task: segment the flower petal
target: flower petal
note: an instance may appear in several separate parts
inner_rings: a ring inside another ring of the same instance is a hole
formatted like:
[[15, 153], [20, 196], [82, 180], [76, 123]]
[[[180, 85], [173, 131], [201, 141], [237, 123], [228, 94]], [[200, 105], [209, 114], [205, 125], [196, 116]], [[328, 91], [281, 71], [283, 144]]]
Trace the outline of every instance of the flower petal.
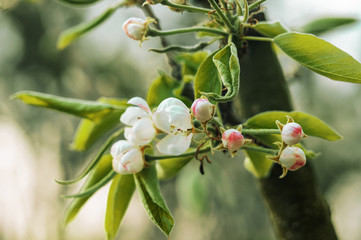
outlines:
[[125, 112], [121, 115], [120, 121], [125, 124], [128, 125], [132, 126], [136, 121], [142, 118], [149, 117], [147, 118], [151, 117], [141, 108], [137, 107], [128, 107]]
[[164, 111], [158, 111], [158, 108], [157, 110], [153, 115], [153, 121], [155, 126], [159, 129], [167, 133], [170, 133], [170, 125], [168, 114]]
[[110, 152], [112, 157], [115, 158], [123, 154], [127, 151], [134, 147], [129, 141], [124, 140], [120, 140], [116, 142], [112, 145]]
[[164, 154], [175, 155], [179, 155], [185, 152], [189, 147], [191, 143], [192, 135], [192, 134], [187, 135], [189, 136], [181, 135], [177, 135], [169, 134], [160, 141], [156, 146], [159, 152], [163, 153]]
[[128, 173], [135, 173], [139, 172], [144, 168], [144, 164], [143, 155], [140, 149], [136, 148], [135, 148], [124, 154], [124, 155], [121, 159], [120, 164], [121, 162], [122, 167], [126, 169]]
[[148, 104], [143, 98], [138, 97], [134, 97], [132, 98], [128, 101], [128, 105], [129, 104], [135, 105], [141, 108], [148, 113], [150, 113], [151, 112]]
[[188, 108], [185, 108], [181, 106], [177, 105], [171, 105], [173, 106], [169, 106], [166, 111], [168, 115], [169, 119], [169, 123], [174, 126], [178, 129], [178, 128], [184, 131], [185, 131], [188, 129], [192, 128], [191, 117], [191, 115]]

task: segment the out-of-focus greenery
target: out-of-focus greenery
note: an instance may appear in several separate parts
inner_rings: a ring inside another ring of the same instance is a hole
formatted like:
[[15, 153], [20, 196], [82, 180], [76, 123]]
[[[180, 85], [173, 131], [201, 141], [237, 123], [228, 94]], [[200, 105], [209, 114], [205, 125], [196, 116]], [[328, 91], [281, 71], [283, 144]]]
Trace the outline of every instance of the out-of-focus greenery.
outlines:
[[[21, 90], [32, 90], [69, 97], [95, 100], [103, 96], [126, 98], [137, 96], [145, 97], [146, 89], [152, 79], [156, 74], [156, 68], [167, 70], [164, 57], [147, 52], [148, 43], [143, 43], [143, 48], [139, 49], [137, 43], [125, 40], [125, 35], [120, 33], [121, 21], [131, 14], [142, 15], [139, 11], [133, 10], [129, 13], [120, 10], [112, 19], [94, 32], [63, 51], [56, 50], [56, 40], [60, 32], [88, 17], [88, 10], [71, 8], [53, 1], [36, 3], [23, 1], [12, 9], [0, 12], [0, 92], [1, 102], [0, 117], [8, 117], [19, 124], [28, 137], [29, 143], [38, 154], [49, 147], [49, 143], [54, 138], [58, 139], [58, 149], [49, 149], [47, 162], [57, 165], [53, 168], [45, 169], [53, 178], [68, 179], [74, 177], [85, 165], [88, 155], [92, 156], [92, 152], [85, 155], [67, 150], [78, 121], [72, 117], [23, 105], [7, 100], [10, 95]], [[254, 179], [244, 168], [243, 163], [244, 156], [238, 155], [234, 158], [223, 157], [219, 152], [212, 159], [212, 164], [206, 165], [205, 176], [200, 175], [198, 162], [194, 161], [183, 170], [177, 178], [161, 183], [161, 189], [177, 221], [171, 239], [274, 239], [270, 221], [263, 204]], [[286, 72], [290, 72], [290, 84], [297, 110], [305, 111], [322, 119], [339, 131], [345, 137], [342, 142], [331, 143], [316, 139], [306, 139], [306, 145], [322, 154], [312, 162], [315, 166], [321, 189], [326, 195], [337, 218], [335, 223], [341, 237], [346, 236], [338, 223], [358, 220], [340, 211], [344, 208], [342, 200], [336, 196], [341, 192], [348, 193], [351, 204], [359, 197], [347, 191], [350, 181], [345, 181], [361, 171], [360, 125], [361, 113], [359, 106], [361, 99], [361, 88], [356, 85], [324, 81], [302, 68], [290, 71], [295, 66], [286, 64]], [[51, 179], [42, 177], [40, 165], [45, 162], [38, 160], [30, 163], [35, 166], [36, 184], [32, 186], [35, 197], [31, 199], [38, 212], [28, 210], [36, 220], [25, 222], [23, 229], [8, 227], [5, 222], [0, 222], [0, 239], [99, 239], [104, 235], [100, 227], [97, 235], [89, 235], [88, 226], [76, 231], [61, 228], [66, 201], [58, 197], [67, 189], [58, 187]], [[119, 235], [126, 239], [162, 239], [163, 235], [141, 213], [145, 211], [136, 200], [126, 216]], [[165, 26], [185, 25], [176, 14], [162, 11], [162, 16], [169, 16], [171, 20], [164, 21]], [[85, 208], [83, 213], [90, 219], [99, 217]], [[187, 42], [188, 34], [186, 38], [170, 38], [174, 41]], [[55, 211], [55, 215], [44, 217], [45, 213]], [[189, 13], [187, 20], [191, 22], [195, 16]], [[361, 235], [360, 231], [355, 233], [354, 239]], [[31, 233], [25, 238], [22, 232]], [[97, 9], [90, 7], [90, 14]], [[75, 220], [69, 227], [73, 224], [82, 225]], [[60, 131], [47, 132], [52, 128]], [[151, 44], [160, 44], [153, 39]], [[101, 208], [102, 203], [92, 208]], [[55, 187], [57, 191], [47, 191]], [[23, 219], [20, 215], [13, 219]], [[14, 162], [18, 159], [5, 159]], [[96, 223], [101, 226], [102, 219]], [[45, 232], [42, 236], [36, 232]], [[50, 204], [36, 204], [37, 202]]]

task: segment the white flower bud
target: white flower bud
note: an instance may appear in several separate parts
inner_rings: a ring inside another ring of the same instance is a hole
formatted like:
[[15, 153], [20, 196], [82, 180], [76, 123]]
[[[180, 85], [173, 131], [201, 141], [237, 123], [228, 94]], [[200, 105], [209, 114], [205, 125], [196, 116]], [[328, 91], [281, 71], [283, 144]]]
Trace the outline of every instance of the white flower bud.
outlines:
[[149, 21], [139, 18], [131, 17], [133, 18], [129, 18], [126, 22], [125, 21], [122, 27], [124, 32], [126, 33], [128, 37], [132, 38], [132, 39], [141, 41], [145, 39], [145, 34], [148, 27]]
[[234, 152], [238, 150], [242, 147], [244, 146], [245, 140], [243, 136], [238, 130], [234, 129], [227, 129], [222, 135], [222, 143], [224, 147], [229, 149], [229, 151]]
[[288, 169], [292, 171], [294, 171], [300, 168], [306, 164], [306, 158], [305, 154], [302, 149], [301, 149], [297, 147], [293, 147], [287, 146], [282, 152], [280, 156], [279, 160], [281, 164], [282, 165]]
[[294, 122], [290, 122], [290, 123], [285, 124], [282, 129], [281, 136], [282, 140], [288, 145], [294, 145], [300, 142], [300, 141], [304, 136], [304, 134], [302, 128], [299, 124]]
[[129, 142], [125, 140], [120, 140], [113, 144], [111, 148], [111, 154], [113, 158], [113, 168], [117, 173], [124, 174], [132, 174], [140, 172], [144, 167], [145, 163], [144, 162], [143, 155], [142, 151], [138, 148], [134, 146]]
[[211, 104], [208, 100], [209, 99], [201, 98], [197, 98], [193, 103], [191, 107], [191, 110], [196, 119], [203, 123], [207, 122], [213, 117], [215, 109], [215, 105]]

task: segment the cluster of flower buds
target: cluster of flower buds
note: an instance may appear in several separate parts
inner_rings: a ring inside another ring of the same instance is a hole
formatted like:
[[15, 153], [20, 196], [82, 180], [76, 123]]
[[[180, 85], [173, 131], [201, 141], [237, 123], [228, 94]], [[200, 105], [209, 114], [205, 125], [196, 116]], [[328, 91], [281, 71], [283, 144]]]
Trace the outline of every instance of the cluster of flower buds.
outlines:
[[306, 164], [306, 157], [304, 152], [300, 147], [292, 146], [299, 143], [302, 139], [306, 137], [301, 126], [297, 123], [295, 123], [293, 119], [289, 116], [287, 116], [288, 119], [286, 124], [284, 125], [277, 121], [276, 123], [281, 132], [281, 137], [282, 141], [280, 153], [278, 155], [275, 159], [277, 161], [281, 164], [284, 169], [284, 174], [283, 172], [282, 178], [287, 172], [287, 170], [295, 171], [302, 167]]

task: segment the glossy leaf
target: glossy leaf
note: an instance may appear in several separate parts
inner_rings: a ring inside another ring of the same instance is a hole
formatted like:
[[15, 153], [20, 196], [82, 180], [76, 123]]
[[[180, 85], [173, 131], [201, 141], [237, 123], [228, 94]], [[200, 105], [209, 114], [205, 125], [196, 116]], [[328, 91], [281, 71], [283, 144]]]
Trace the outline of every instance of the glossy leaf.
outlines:
[[288, 33], [282, 34], [274, 38], [274, 43], [290, 57], [302, 65], [319, 74], [334, 80], [356, 83], [361, 83], [361, 63], [360, 63], [348, 54], [331, 44], [313, 35], [297, 33], [291, 32], [293, 33]]
[[200, 98], [202, 95], [202, 93], [213, 93], [218, 95], [221, 94], [222, 88], [221, 80], [220, 79], [218, 75], [218, 71], [213, 61], [213, 56], [219, 51], [217, 51], [210, 55], [201, 63], [195, 76], [194, 85], [194, 92], [195, 98]]
[[252, 25], [251, 27], [261, 34], [267, 37], [273, 38], [281, 34], [288, 32], [288, 31], [279, 21], [275, 21], [271, 22], [261, 21], [262, 22], [258, 22], [256, 25]]
[[[106, 176], [112, 169], [112, 158], [110, 155], [106, 155], [101, 158], [101, 159], [94, 169], [93, 169], [80, 191], [81, 192], [85, 191], [93, 186]], [[86, 202], [91, 196], [92, 195], [90, 195], [79, 198], [72, 199], [69, 206], [66, 211], [65, 216], [64, 223], [67, 224], [71, 222], [75, 217], [79, 211]]]
[[204, 95], [210, 100], [217, 102], [226, 102], [230, 101], [238, 94], [239, 88], [239, 78], [240, 68], [237, 54], [237, 50], [234, 44], [231, 43], [216, 53], [213, 57], [213, 62], [216, 67], [219, 76], [224, 86], [227, 90], [226, 94], [223, 96], [217, 93], [211, 92], [206, 92], [199, 90]]
[[194, 158], [194, 156], [189, 156], [191, 157], [180, 157], [168, 159], [163, 159], [156, 162], [157, 174], [158, 178], [161, 179], [169, 179], [175, 176], [188, 162]]
[[278, 120], [282, 123], [286, 123], [287, 119], [286, 117], [287, 115], [291, 116], [294, 120], [302, 126], [303, 130], [307, 135], [321, 138], [330, 141], [334, 141], [338, 140], [342, 138], [337, 132], [325, 123], [316, 117], [302, 112], [298, 112], [268, 111], [269, 112], [264, 112], [256, 115], [247, 120], [245, 125], [250, 128], [262, 128], [271, 129], [277, 127], [274, 121]]
[[[271, 169], [273, 162], [269, 159], [267, 154], [259, 152], [253, 151], [245, 151], [247, 156], [244, 161], [245, 168], [250, 172], [256, 177], [260, 178], [268, 176], [269, 170]], [[250, 146], [254, 145], [256, 144], [250, 144], [252, 145]]]
[[313, 20], [301, 27], [301, 31], [307, 33], [318, 35], [334, 29], [348, 24], [354, 23], [358, 20], [357, 19], [348, 17], [323, 17], [325, 18], [321, 18], [314, 20]]
[[108, 104], [95, 101], [89, 101], [77, 99], [70, 98], [66, 98], [53, 95], [30, 91], [23, 91], [19, 92], [12, 96], [12, 99], [19, 99], [25, 103], [31, 105], [60, 111], [66, 113], [74, 115], [78, 117], [86, 118], [95, 121], [97, 121], [101, 119], [110, 112], [114, 110], [124, 110], [126, 107]]
[[198, 52], [194, 53], [182, 53], [178, 54], [176, 58], [179, 63], [181, 63], [182, 67], [182, 74], [183, 76], [188, 75], [196, 75], [198, 69], [201, 63], [207, 58], [208, 54], [208, 52]]
[[139, 173], [134, 175], [137, 191], [144, 207], [147, 213], [154, 224], [160, 228], [163, 232], [168, 238], [174, 224], [174, 220], [164, 200], [159, 188], [159, 184], [157, 176], [156, 169], [154, 165], [150, 167], [145, 169]]
[[115, 12], [116, 8], [110, 8], [106, 10], [106, 11], [96, 18], [89, 22], [80, 24], [76, 26], [72, 27], [61, 33], [57, 41], [57, 45], [58, 49], [63, 49], [65, 48], [80, 37], [86, 33], [92, 30], [106, 20]]
[[101, 120], [97, 122], [87, 119], [82, 119], [78, 126], [73, 138], [73, 142], [71, 144], [71, 150], [82, 151], [87, 150], [91, 145], [111, 129], [120, 124], [120, 117], [124, 112], [127, 106], [127, 100], [117, 99], [102, 98], [98, 100], [98, 101], [114, 105], [119, 105], [123, 109], [115, 109], [107, 114], [103, 116]]
[[125, 214], [135, 189], [134, 178], [132, 174], [126, 175], [117, 174], [113, 180], [109, 190], [107, 202], [107, 206], [105, 220], [105, 228], [107, 235], [107, 239], [114, 239], [116, 235], [124, 215]]

